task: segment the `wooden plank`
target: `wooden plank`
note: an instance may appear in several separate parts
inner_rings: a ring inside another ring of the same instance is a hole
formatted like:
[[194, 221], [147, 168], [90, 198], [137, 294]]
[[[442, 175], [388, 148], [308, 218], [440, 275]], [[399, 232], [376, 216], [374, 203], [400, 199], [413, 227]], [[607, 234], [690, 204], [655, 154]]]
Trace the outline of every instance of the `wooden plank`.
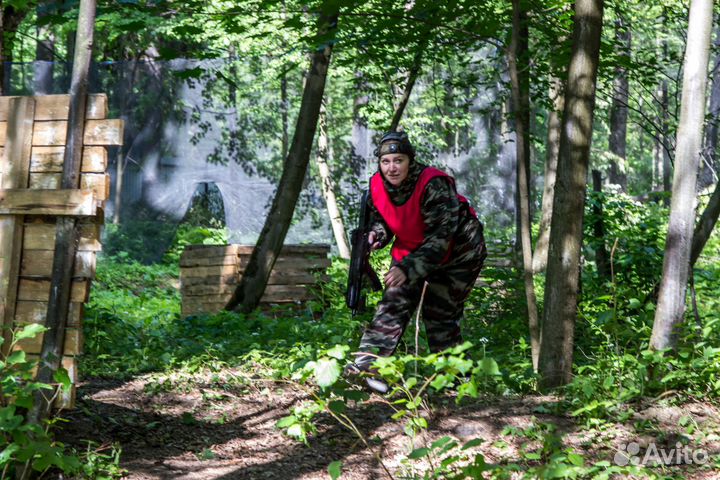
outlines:
[[325, 269], [331, 266], [331, 260], [328, 258], [306, 258], [284, 257], [279, 257], [276, 262], [273, 268], [278, 270], [295, 269], [312, 270]]
[[236, 255], [238, 251], [238, 245], [191, 245], [184, 248], [181, 258], [186, 259], [193, 259], [211, 257], [216, 257], [232, 255]]
[[[65, 334], [65, 340], [63, 352], [63, 355], [77, 355], [82, 353], [83, 340], [82, 329], [76, 328], [67, 328]], [[14, 348], [16, 350], [22, 350], [29, 354], [40, 354], [44, 334], [40, 334], [35, 337], [19, 341]]]
[[[32, 250], [24, 249], [23, 252], [20, 273], [22, 277], [50, 277], [52, 272], [52, 266], [54, 254], [54, 250]], [[76, 253], [73, 276], [76, 278], [93, 278], [94, 276], [96, 261], [96, 256], [95, 252], [89, 251], [80, 251]]]
[[[36, 105], [34, 118], [36, 121], [47, 120], [67, 120], [69, 113], [69, 95], [64, 94], [60, 95], [43, 95], [34, 97]], [[86, 113], [86, 119], [103, 119], [107, 117], [108, 109], [108, 104], [107, 95], [103, 94], [89, 94], [88, 99]], [[4, 122], [8, 120], [9, 103], [10, 99], [18, 97], [0, 97], [0, 121]]]
[[[108, 174], [102, 173], [85, 173], [81, 175], [81, 189], [91, 189], [95, 191], [95, 196], [96, 200], [101, 201], [108, 198], [110, 189], [110, 178]], [[37, 190], [50, 190], [59, 189], [61, 182], [62, 173], [30, 173], [29, 184], [29, 188]]]
[[[34, 173], [62, 173], [62, 167], [65, 146], [53, 147], [34, 146], [32, 150], [30, 167], [30, 171]], [[107, 169], [108, 160], [107, 149], [101, 146], [86, 146], [83, 150], [83, 158], [81, 168], [82, 173], [104, 173]]]
[[[279, 285], [268, 285], [260, 302], [265, 301], [266, 297], [273, 299], [268, 301], [278, 301], [277, 299], [281, 298], [288, 299], [284, 301], [290, 301], [303, 300], [312, 298], [312, 290], [307, 286], [297, 285], [299, 286]], [[202, 303], [217, 303], [226, 302], [230, 299], [231, 293], [207, 293], [209, 294], [193, 295], [183, 294], [183, 301]]]
[[200, 277], [204, 278], [237, 274], [238, 270], [238, 265], [215, 265], [217, 266], [197, 267], [181, 268], [180, 272], [181, 280], [188, 278], [195, 278]]
[[200, 285], [237, 285], [239, 277], [234, 271], [233, 273], [218, 276], [206, 277], [183, 277], [182, 274], [180, 280], [181, 282], [181, 289], [184, 288]]
[[190, 257], [182, 256], [180, 260], [180, 267], [196, 267], [222, 265], [235, 265], [239, 263], [239, 257], [233, 253], [228, 255], [205, 257]]
[[94, 190], [40, 190], [12, 189], [10, 190], [0, 190], [0, 214], [48, 215], [94, 216], [97, 210]]
[[[122, 120], [116, 119], [107, 119], [103, 120], [87, 120], [83, 139], [84, 145], [108, 146], [115, 145], [122, 145], [122, 140], [124, 124]], [[67, 121], [45, 121], [34, 123], [32, 146], [61, 146], [66, 143], [67, 127]], [[0, 128], [0, 144], [4, 145], [5, 140], [4, 129]]]
[[[24, 228], [23, 247], [30, 250], [43, 250], [52, 248], [54, 246], [56, 229], [54, 223], [26, 223]], [[78, 249], [80, 251], [86, 251], [97, 252], [102, 250], [102, 246], [100, 242], [101, 226], [96, 224], [82, 224], [80, 227], [80, 239]]]
[[[50, 289], [50, 280], [33, 278], [21, 278], [19, 281], [18, 295], [17, 300], [48, 302], [49, 299]], [[73, 282], [71, 294], [71, 302], [78, 302], [83, 303], [87, 301], [89, 290], [89, 280], [79, 280]]]
[[[5, 124], [5, 131], [9, 136], [7, 144], [0, 159], [0, 169], [3, 173], [0, 185], [0, 194], [8, 189], [25, 189], [28, 181], [35, 102], [29, 97], [19, 97], [8, 101], [8, 120]], [[9, 344], [10, 327], [15, 314], [15, 304], [18, 291], [18, 274], [20, 267], [20, 253], [22, 249], [23, 229], [23, 217], [4, 216], [0, 211], [0, 324], [3, 328], [3, 353], [7, 353]]]
[[[46, 318], [48, 305], [47, 302], [33, 301], [18, 301], [15, 314], [15, 325], [22, 325], [34, 323], [44, 324]], [[68, 327], [80, 328], [82, 319], [83, 309], [83, 304], [78, 302], [71, 302], [68, 317]]]

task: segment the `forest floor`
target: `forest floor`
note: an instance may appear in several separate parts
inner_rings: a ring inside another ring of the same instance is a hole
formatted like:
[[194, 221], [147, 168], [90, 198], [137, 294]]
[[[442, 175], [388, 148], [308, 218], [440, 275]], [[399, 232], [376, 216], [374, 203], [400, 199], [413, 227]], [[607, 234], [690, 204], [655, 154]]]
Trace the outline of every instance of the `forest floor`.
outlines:
[[[199, 378], [186, 379], [152, 375], [127, 380], [87, 379], [79, 386], [77, 408], [62, 415], [70, 421], [59, 426], [58, 439], [81, 449], [86, 439], [105, 446], [117, 442], [122, 448], [121, 465], [127, 472], [127, 479], [328, 479], [327, 466], [335, 460], [342, 460], [342, 479], [387, 479], [373, 452], [353, 434], [329, 417], [319, 419], [317, 433], [308, 439], [308, 446], [288, 437], [274, 426], [291, 408], [304, 400], [304, 393], [292, 385], [263, 381], [233, 386], [221, 380], [233, 376], [232, 370]], [[676, 405], [657, 399], [633, 406], [634, 414], [623, 423], [607, 422], [591, 428], [576, 424], [571, 417], [549, 414], [558, 398], [550, 396], [498, 397], [467, 401], [458, 406], [452, 398], [438, 399], [429, 417], [429, 430], [416, 438], [414, 447], [424, 446], [445, 435], [463, 442], [480, 437], [484, 442], [479, 448], [488, 463], [505, 464], [515, 462], [525, 452], [538, 447], [538, 440], [530, 435], [508, 434], [507, 427], [522, 429], [544, 423], [555, 424], [564, 448], [571, 448], [590, 464], [602, 461], [613, 463], [616, 454], [632, 441], [640, 445], [640, 456], [654, 444], [667, 452], [682, 441], [711, 457], [704, 466], [688, 465], [662, 467], [661, 473], [677, 478], [709, 479], [718, 478], [716, 458], [720, 450], [720, 412], [716, 406], [700, 401]], [[396, 478], [404, 478], [410, 468], [402, 462], [413, 448], [400, 423], [391, 420], [392, 410], [380, 396], [373, 396], [371, 400], [348, 410], [350, 416]]]

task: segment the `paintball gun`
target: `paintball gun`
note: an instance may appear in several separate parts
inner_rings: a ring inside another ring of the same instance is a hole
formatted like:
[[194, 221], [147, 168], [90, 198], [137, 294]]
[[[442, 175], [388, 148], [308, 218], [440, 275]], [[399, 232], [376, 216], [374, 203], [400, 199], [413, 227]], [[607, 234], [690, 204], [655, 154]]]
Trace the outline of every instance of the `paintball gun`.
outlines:
[[368, 240], [370, 229], [369, 213], [367, 208], [368, 194], [367, 190], [363, 192], [361, 200], [358, 227], [351, 232], [351, 240], [352, 246], [350, 266], [346, 296], [346, 303], [354, 315], [365, 306], [365, 297], [362, 293], [363, 281], [366, 277], [370, 282], [372, 289], [377, 291], [382, 289], [382, 285], [376, 273], [372, 268], [369, 261], [370, 253], [371, 249]]

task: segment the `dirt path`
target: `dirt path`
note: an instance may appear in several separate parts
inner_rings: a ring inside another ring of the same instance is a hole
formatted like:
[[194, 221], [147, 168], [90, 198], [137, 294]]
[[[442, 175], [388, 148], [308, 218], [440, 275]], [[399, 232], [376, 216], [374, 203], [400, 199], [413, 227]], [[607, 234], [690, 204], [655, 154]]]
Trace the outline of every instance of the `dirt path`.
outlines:
[[[128, 470], [128, 479], [327, 479], [327, 465], [336, 459], [343, 462], [343, 479], [353, 480], [385, 478], [383, 471], [371, 452], [349, 432], [329, 418], [321, 418], [318, 432], [306, 446], [285, 436], [273, 426], [294, 405], [303, 400], [302, 394], [282, 384], [267, 384], [267, 388], [245, 387], [234, 390], [220, 387], [217, 382], [199, 386], [191, 383], [170, 386], [155, 380], [138, 379], [127, 382], [98, 380], [87, 381], [79, 388], [77, 409], [64, 415], [70, 421], [61, 428], [59, 440], [82, 447], [80, 440], [92, 440], [99, 443], [119, 442], [122, 447], [122, 466]], [[458, 408], [453, 403], [436, 409], [430, 421], [429, 432], [416, 440], [417, 447], [447, 434], [463, 442], [477, 437], [485, 440], [480, 448], [487, 461], [496, 462], [517, 458], [521, 449], [534, 446], [531, 439], [503, 434], [505, 426], [526, 428], [534, 423], [549, 422], [556, 424], [566, 446], [572, 447], [588, 461], [612, 460], [618, 448], [630, 442], [637, 442], [643, 447], [654, 441], [672, 445], [679, 435], [688, 435], [677, 426], [687, 417], [696, 424], [701, 446], [712, 454], [720, 453], [718, 410], [708, 404], [695, 403], [677, 407], [649, 406], [627, 424], [640, 421], [652, 426], [652, 434], [640, 435], [624, 424], [592, 431], [578, 429], [570, 418], [541, 413], [554, 397], [538, 397], [480, 401]], [[387, 466], [396, 473], [402, 468], [401, 460], [410, 450], [410, 441], [399, 424], [389, 419], [393, 411], [378, 398], [352, 411], [352, 418], [380, 452]], [[686, 478], [720, 478], [709, 466], [701, 470], [684, 471]]]

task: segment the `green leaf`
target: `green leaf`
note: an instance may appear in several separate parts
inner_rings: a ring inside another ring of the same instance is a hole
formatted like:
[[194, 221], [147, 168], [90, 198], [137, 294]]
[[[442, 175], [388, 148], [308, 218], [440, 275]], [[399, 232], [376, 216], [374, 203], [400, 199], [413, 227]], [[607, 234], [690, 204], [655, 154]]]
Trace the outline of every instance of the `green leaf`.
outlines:
[[285, 417], [281, 419], [276, 423], [276, 427], [281, 429], [286, 428], [298, 422], [298, 418], [293, 415], [290, 415]]
[[11, 460], [13, 455], [18, 451], [20, 447], [15, 443], [10, 443], [0, 454], [0, 465], [5, 465]]
[[54, 380], [61, 385], [64, 392], [69, 392], [72, 387], [72, 382], [69, 375], [68, 371], [64, 368], [60, 367], [53, 375]]
[[7, 358], [7, 363], [8, 365], [12, 365], [25, 362], [26, 360], [26, 355], [24, 351], [19, 350], [14, 352]]
[[328, 408], [333, 412], [339, 414], [344, 413], [346, 409], [346, 405], [345, 402], [338, 400], [334, 400], [329, 403]]
[[409, 459], [418, 459], [426, 456], [430, 453], [431, 449], [423, 447], [413, 450], [408, 456]]
[[434, 449], [442, 447], [453, 439], [449, 438], [451, 437], [445, 436], [435, 441], [431, 444], [431, 448]]
[[342, 461], [337, 460], [332, 462], [328, 465], [328, 473], [330, 476], [332, 480], [336, 480], [337, 479], [341, 476], [342, 470]]
[[287, 429], [287, 435], [298, 438], [303, 438], [304, 436], [304, 432], [301, 424], [294, 424]]
[[568, 459], [572, 464], [580, 467], [584, 465], [584, 460], [582, 456], [578, 454], [574, 453], [569, 453], [568, 455]]
[[488, 375], [500, 375], [499, 368], [495, 360], [489, 357], [484, 357], [480, 362], [479, 367], [480, 365], [480, 370], [483, 374]]
[[465, 443], [461, 448], [462, 450], [466, 450], [480, 445], [485, 441], [479, 438], [475, 438]]
[[629, 299], [628, 307], [632, 309], [640, 308], [639, 307], [643, 304], [636, 298], [633, 298]]
[[14, 338], [15, 341], [19, 341], [24, 339], [33, 338], [37, 335], [47, 330], [47, 328], [42, 325], [35, 323], [29, 324], [15, 333]]
[[341, 373], [341, 369], [337, 361], [338, 360], [325, 358], [319, 360], [316, 364], [314, 370], [314, 375], [318, 385], [322, 388], [328, 387], [336, 382]]
[[350, 349], [348, 345], [336, 345], [325, 353], [328, 356], [339, 360], [343, 360], [345, 358], [346, 354]]

